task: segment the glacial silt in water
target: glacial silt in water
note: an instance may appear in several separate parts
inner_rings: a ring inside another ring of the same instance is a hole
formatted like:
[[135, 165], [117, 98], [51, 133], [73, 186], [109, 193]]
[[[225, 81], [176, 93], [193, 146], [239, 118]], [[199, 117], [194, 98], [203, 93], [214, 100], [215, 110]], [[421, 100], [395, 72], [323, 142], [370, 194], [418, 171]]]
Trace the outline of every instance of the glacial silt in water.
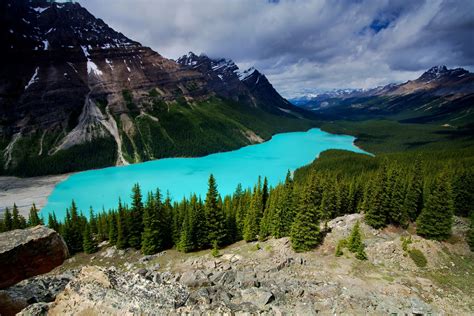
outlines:
[[204, 198], [207, 190], [207, 182], [210, 173], [214, 174], [217, 181], [219, 193], [223, 195], [232, 193], [240, 182], [244, 188], [253, 186], [256, 182], [259, 175], [267, 177], [270, 185], [275, 185], [284, 179], [288, 170], [292, 171], [311, 162], [323, 151], [329, 149], [341, 149], [364, 153], [365, 152], [354, 145], [354, 137], [345, 135], [338, 135], [330, 134], [315, 128], [305, 132], [293, 132], [274, 135], [271, 140], [264, 143], [245, 147], [232, 151], [213, 154], [204, 157], [188, 158], [168, 158], [120, 167], [113, 167], [82, 172], [71, 175], [68, 179], [58, 184], [48, 199], [47, 205], [41, 211], [47, 219], [47, 214], [54, 211], [59, 219], [64, 219], [66, 209], [74, 198], [79, 209], [87, 215], [90, 207], [94, 209], [96, 213], [105, 209], [116, 208], [119, 196], [124, 203], [130, 203], [130, 194], [133, 184], [139, 183], [145, 197], [147, 192], [160, 188], [164, 196], [168, 190], [172, 199], [176, 201], [195, 193]]

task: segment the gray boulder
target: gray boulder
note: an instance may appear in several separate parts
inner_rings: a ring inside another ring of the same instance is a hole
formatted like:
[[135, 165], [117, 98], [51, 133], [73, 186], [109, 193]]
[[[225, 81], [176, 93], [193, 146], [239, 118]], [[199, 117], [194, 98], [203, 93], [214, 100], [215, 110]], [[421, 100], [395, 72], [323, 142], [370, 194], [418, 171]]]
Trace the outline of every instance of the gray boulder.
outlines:
[[248, 289], [244, 289], [241, 293], [243, 302], [248, 302], [253, 304], [262, 309], [263, 308], [269, 303], [274, 300], [274, 297], [272, 292], [259, 288], [250, 288]]

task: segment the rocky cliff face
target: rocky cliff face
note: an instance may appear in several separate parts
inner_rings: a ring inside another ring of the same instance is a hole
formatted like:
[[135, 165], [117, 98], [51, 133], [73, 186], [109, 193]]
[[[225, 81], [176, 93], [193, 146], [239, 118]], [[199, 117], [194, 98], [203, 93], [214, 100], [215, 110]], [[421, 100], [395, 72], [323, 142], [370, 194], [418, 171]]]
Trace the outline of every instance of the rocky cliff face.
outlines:
[[[1, 23], [0, 44], [4, 54], [0, 75], [0, 159], [2, 173], [31, 175], [39, 173], [57, 173], [113, 165], [120, 165], [162, 157], [194, 154], [190, 148], [181, 148], [183, 143], [178, 134], [183, 127], [179, 105], [189, 107], [193, 110], [203, 102], [216, 99], [233, 101], [244, 106], [244, 110], [251, 115], [251, 106], [272, 115], [289, 116], [278, 107], [292, 108], [272, 87], [272, 98], [261, 97], [262, 93], [253, 93], [232, 71], [233, 64], [226, 66], [226, 60], [202, 62], [199, 68], [189, 67], [166, 58], [110, 28], [104, 21], [96, 18], [77, 3], [51, 3], [45, 0], [6, 0], [1, 3]], [[246, 144], [236, 136], [229, 136], [215, 147], [204, 152], [229, 149], [225, 145], [232, 141], [236, 147]], [[256, 128], [244, 125], [246, 120], [242, 120], [239, 135], [250, 130], [258, 135], [263, 133]], [[193, 119], [197, 112], [189, 111], [188, 118]], [[157, 147], [167, 140], [161, 151]]]
[[68, 250], [64, 241], [55, 231], [43, 226], [36, 227], [23, 230], [16, 230], [0, 234], [0, 269], [2, 272], [0, 275], [0, 289], [5, 288], [20, 281], [30, 277], [48, 272], [62, 263], [68, 256]]

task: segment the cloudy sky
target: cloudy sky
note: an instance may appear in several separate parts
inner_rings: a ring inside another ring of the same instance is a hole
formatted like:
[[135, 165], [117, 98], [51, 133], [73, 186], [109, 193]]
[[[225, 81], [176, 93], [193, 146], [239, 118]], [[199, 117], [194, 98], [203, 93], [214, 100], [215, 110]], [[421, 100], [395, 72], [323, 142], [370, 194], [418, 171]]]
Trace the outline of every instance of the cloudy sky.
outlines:
[[286, 97], [293, 97], [304, 93], [341, 88], [366, 88], [415, 78], [431, 66], [444, 63], [449, 67], [460, 66], [474, 70], [474, 0], [468, 0], [391, 0], [176, 0], [79, 0], [80, 3], [115, 29], [168, 57], [175, 59], [189, 51], [206, 54], [210, 56], [232, 58], [242, 69], [253, 65], [267, 75], [278, 91]]

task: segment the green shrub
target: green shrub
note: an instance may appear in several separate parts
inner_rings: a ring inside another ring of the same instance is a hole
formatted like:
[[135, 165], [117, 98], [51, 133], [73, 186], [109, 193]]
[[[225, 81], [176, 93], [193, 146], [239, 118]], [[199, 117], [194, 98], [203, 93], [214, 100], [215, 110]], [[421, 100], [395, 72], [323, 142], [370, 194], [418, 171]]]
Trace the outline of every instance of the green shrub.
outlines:
[[408, 252], [410, 256], [410, 257], [418, 267], [426, 267], [427, 263], [427, 260], [423, 253], [420, 250], [416, 249], [412, 249]]
[[401, 238], [402, 244], [402, 248], [405, 252], [408, 251], [408, 246], [412, 243], [412, 239], [411, 236], [406, 237], [402, 236]]
[[367, 260], [368, 258], [366, 253], [364, 249], [364, 247], [360, 247], [357, 251], [355, 257], [357, 258], [355, 259], [362, 260]]
[[259, 243], [257, 242], [252, 248], [251, 250], [253, 251], [257, 251], [261, 249], [261, 247]]
[[343, 247], [344, 249], [347, 245], [347, 240], [345, 239], [340, 239], [338, 243], [336, 249], [335, 256], [338, 257], [342, 256], [343, 254]]
[[211, 253], [212, 256], [215, 257], [219, 257], [220, 255], [219, 249], [218, 246], [217, 241], [214, 241], [213, 243], [213, 247]]

